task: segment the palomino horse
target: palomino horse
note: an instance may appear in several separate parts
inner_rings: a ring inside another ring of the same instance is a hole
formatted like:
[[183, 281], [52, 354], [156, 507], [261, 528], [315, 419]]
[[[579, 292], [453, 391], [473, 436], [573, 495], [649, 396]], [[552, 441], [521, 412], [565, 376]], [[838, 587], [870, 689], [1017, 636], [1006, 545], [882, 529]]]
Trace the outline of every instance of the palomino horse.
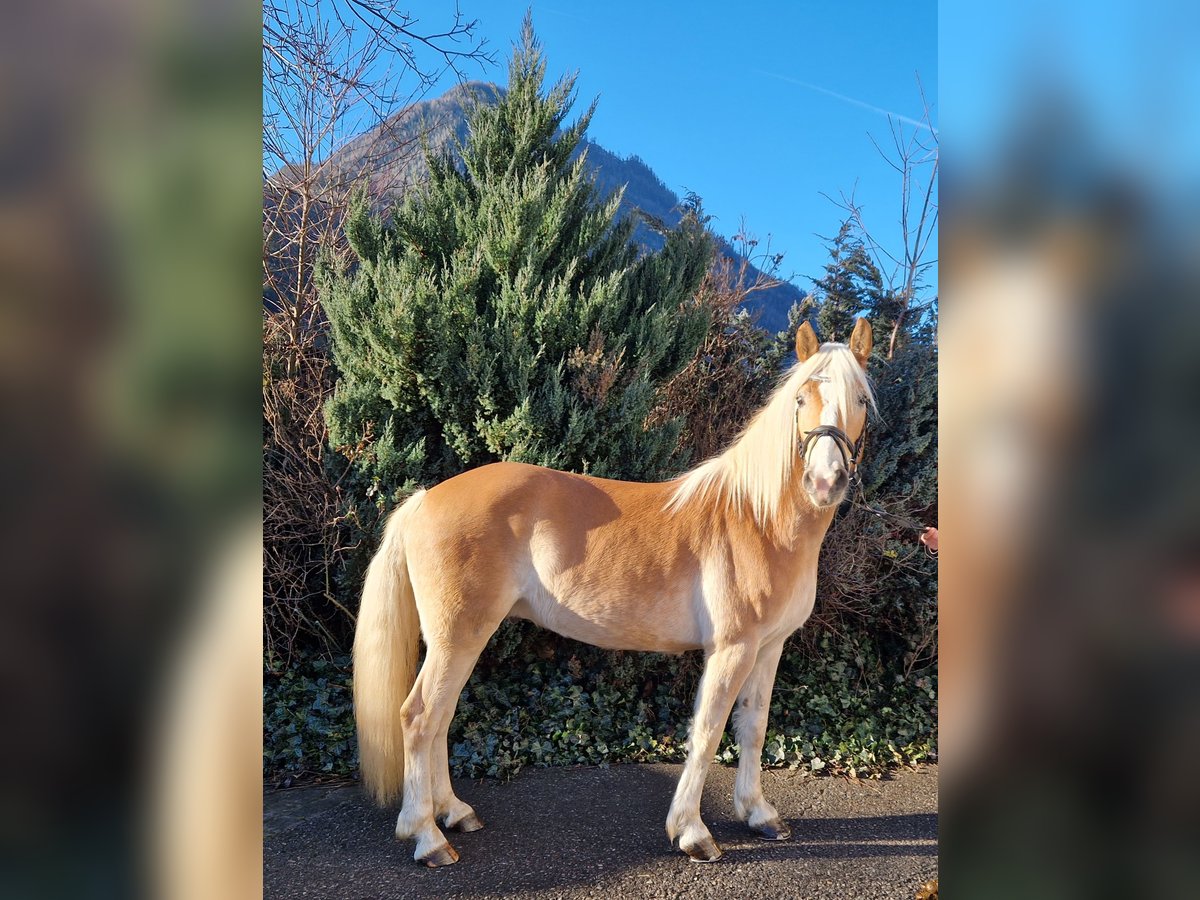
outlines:
[[[454, 795], [447, 765], [447, 734], [459, 696], [483, 648], [505, 617], [525, 618], [565, 636], [606, 648], [677, 653], [700, 648], [706, 653], [685, 766], [667, 817], [666, 832], [695, 861], [715, 861], [722, 853], [699, 815], [702, 787], [732, 706], [740, 756], [734, 798], [737, 815], [767, 840], [786, 840], [790, 831], [761, 792], [760, 764], [770, 698], [784, 640], [807, 620], [814, 606], [819, 548], [854, 472], [872, 393], [864, 372], [872, 344], [871, 328], [860, 318], [848, 345], [819, 342], [806, 322], [796, 336], [797, 363], [735, 443], [721, 454], [671, 482], [646, 484], [606, 480], [509, 462], [480, 467], [413, 495], [392, 515], [367, 575], [354, 645], [354, 699], [364, 785], [382, 805], [404, 794], [395, 835], [416, 838], [415, 859], [433, 867], [459, 859], [436, 823], [465, 832], [483, 827], [472, 808]], [[420, 635], [427, 645], [425, 661], [414, 681]]]

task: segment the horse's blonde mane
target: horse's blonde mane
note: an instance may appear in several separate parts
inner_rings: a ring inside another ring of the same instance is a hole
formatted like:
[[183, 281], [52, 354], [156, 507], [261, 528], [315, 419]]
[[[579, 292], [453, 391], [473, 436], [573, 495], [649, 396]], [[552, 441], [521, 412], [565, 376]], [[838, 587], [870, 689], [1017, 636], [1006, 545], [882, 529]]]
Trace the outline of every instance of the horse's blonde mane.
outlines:
[[680, 511], [695, 501], [748, 509], [758, 526], [777, 531], [784, 509], [784, 496], [796, 461], [795, 398], [805, 382], [818, 376], [829, 380], [842, 423], [848, 421], [850, 413], [861, 396], [865, 395], [873, 409], [875, 404], [873, 391], [858, 361], [844, 344], [826, 342], [807, 361], [795, 365], [782, 376], [781, 382], [766, 404], [751, 420], [739, 436], [725, 451], [681, 476], [667, 504], [667, 511]]

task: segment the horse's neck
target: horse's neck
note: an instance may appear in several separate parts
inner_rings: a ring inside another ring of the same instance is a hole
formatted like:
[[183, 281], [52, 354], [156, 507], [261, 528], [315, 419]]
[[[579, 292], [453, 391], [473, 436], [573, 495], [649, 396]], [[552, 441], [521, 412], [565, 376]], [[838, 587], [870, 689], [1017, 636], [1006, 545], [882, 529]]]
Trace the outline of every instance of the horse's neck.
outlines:
[[779, 507], [778, 520], [762, 530], [764, 539], [780, 550], [794, 552], [808, 548], [819, 549], [831, 524], [835, 510], [831, 508], [821, 509], [815, 507], [801, 486], [802, 470], [796, 470], [785, 486]]

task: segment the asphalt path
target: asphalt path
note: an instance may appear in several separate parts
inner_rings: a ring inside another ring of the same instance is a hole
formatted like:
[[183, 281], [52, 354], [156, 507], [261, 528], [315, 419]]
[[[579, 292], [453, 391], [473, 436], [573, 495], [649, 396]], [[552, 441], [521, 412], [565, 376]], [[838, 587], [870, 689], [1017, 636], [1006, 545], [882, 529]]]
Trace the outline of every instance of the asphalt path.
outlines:
[[725, 855], [713, 864], [696, 864], [669, 846], [663, 825], [680, 766], [656, 765], [527, 770], [510, 783], [455, 781], [455, 790], [481, 817], [486, 827], [476, 833], [447, 835], [462, 857], [456, 865], [430, 871], [412, 862], [413, 842], [397, 842], [392, 835], [396, 810], [376, 809], [355, 785], [311, 786], [266, 792], [264, 799], [264, 896], [270, 898], [506, 898], [804, 898], [910, 898], [937, 873], [937, 767], [899, 772], [883, 781], [857, 781], [772, 770], [764, 772], [764, 792], [793, 830], [789, 842], [763, 843], [733, 817], [732, 796], [734, 768], [711, 768], [701, 813]]

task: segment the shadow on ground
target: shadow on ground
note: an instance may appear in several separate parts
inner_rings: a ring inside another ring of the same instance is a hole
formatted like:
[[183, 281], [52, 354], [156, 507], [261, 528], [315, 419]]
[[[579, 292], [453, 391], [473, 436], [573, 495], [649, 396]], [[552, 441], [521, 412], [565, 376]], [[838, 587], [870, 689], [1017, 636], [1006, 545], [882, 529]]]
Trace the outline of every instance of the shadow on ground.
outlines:
[[764, 790], [794, 830], [790, 842], [762, 843], [735, 819], [731, 801], [734, 770], [713, 767], [705, 794], [704, 817], [726, 856], [712, 865], [695, 865], [669, 847], [663, 826], [679, 766], [629, 765], [610, 768], [529, 770], [508, 784], [455, 782], [460, 797], [473, 805], [487, 826], [477, 833], [447, 835], [461, 855], [460, 864], [430, 871], [412, 863], [412, 842], [396, 842], [392, 836], [396, 810], [375, 809], [355, 786], [301, 788], [267, 793], [264, 805], [264, 888], [266, 897], [370, 898], [375, 897], [493, 897], [634, 898], [685, 897], [911, 898], [920, 884], [937, 872], [936, 769], [923, 769], [880, 782], [856, 783], [834, 778], [806, 778], [791, 772], [764, 772]]

